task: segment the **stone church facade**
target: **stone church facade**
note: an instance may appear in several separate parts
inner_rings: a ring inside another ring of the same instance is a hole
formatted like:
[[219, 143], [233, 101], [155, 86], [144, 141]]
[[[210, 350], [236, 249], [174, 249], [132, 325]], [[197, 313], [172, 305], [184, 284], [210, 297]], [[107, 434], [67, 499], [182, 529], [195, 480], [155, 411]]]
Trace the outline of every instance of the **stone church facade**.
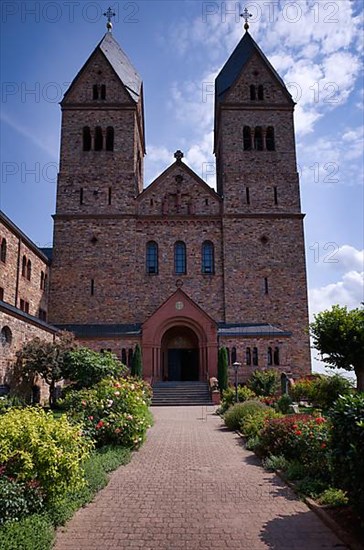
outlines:
[[148, 380], [204, 380], [217, 374], [217, 353], [220, 346], [228, 347], [230, 364], [240, 362], [240, 381], [245, 380], [254, 369], [271, 367], [298, 376], [310, 373], [307, 294], [303, 225], [296, 160], [293, 118], [294, 103], [283, 82], [249, 33], [245, 34], [216, 79], [215, 106], [215, 148], [217, 175], [216, 192], [185, 164], [182, 151], [177, 151], [171, 165], [153, 182], [144, 189], [143, 162], [145, 152], [143, 86], [141, 79], [111, 33], [107, 32], [70, 86], [62, 102], [61, 146], [52, 258], [50, 266], [47, 320], [52, 326], [73, 331], [81, 343], [97, 350], [110, 349], [126, 364], [137, 342], [142, 346], [144, 375]]

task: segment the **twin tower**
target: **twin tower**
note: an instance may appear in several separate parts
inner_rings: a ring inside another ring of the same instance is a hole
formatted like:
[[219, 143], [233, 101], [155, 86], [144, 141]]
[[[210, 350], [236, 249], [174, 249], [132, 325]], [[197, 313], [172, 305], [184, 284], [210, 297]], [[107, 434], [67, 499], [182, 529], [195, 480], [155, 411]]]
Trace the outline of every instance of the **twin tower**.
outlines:
[[177, 151], [171, 165], [151, 184], [144, 188], [143, 163], [146, 152], [144, 126], [143, 86], [141, 78], [111, 33], [107, 32], [73, 81], [62, 102], [62, 130], [56, 213], [54, 217], [54, 243], [51, 276], [49, 321], [74, 332], [81, 342], [97, 350], [109, 349], [127, 364], [136, 343], [142, 346], [144, 376], [152, 381], [175, 380], [203, 380], [216, 375], [218, 347], [228, 347], [230, 363], [239, 361], [241, 382], [255, 369], [271, 367], [296, 376], [310, 373], [306, 277], [303, 227], [296, 160], [293, 114], [294, 103], [283, 81], [247, 31], [216, 79], [215, 94], [215, 118], [216, 192], [184, 163], [182, 153]]

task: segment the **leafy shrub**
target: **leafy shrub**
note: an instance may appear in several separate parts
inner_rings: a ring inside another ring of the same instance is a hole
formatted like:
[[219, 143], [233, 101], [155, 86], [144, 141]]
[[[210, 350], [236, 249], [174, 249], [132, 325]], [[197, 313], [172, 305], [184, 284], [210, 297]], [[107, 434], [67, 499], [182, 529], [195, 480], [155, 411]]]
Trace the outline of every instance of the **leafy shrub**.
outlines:
[[296, 460], [292, 460], [288, 462], [287, 468], [285, 472], [287, 478], [290, 480], [294, 481], [301, 480], [307, 475], [306, 468], [300, 461]]
[[308, 476], [300, 480], [296, 484], [298, 492], [306, 496], [316, 499], [327, 487], [327, 483], [319, 479]]
[[287, 394], [283, 394], [277, 401], [275, 405], [276, 409], [280, 412], [284, 414], [288, 414], [290, 410], [290, 406], [292, 405], [292, 401], [291, 397]]
[[0, 417], [0, 461], [5, 475], [14, 477], [19, 481], [37, 481], [48, 499], [72, 489], [83, 485], [83, 474], [81, 463], [88, 455], [91, 448], [91, 443], [81, 436], [80, 425], [71, 425], [64, 414], [60, 419], [55, 419], [51, 413], [45, 413], [42, 409], [29, 407], [21, 410], [13, 409]]
[[332, 427], [332, 435], [331, 440], [332, 456], [331, 460], [332, 466], [333, 480], [336, 486], [347, 492], [350, 501], [355, 507], [359, 515], [364, 519], [364, 404], [364, 393], [359, 393], [355, 395], [339, 397], [329, 414], [331, 419]]
[[257, 410], [243, 417], [240, 423], [240, 429], [244, 436], [248, 438], [254, 437], [259, 435], [262, 430], [265, 426], [268, 420], [274, 418], [280, 418], [282, 415], [269, 407], [265, 407]]
[[[219, 413], [223, 414], [227, 411], [230, 406], [234, 405], [235, 401], [235, 387], [230, 386], [225, 390], [223, 392], [221, 405], [219, 409]], [[256, 396], [254, 392], [245, 386], [238, 386], [238, 402], [243, 402], [254, 399]]]
[[229, 429], [236, 430], [240, 429], [241, 421], [246, 417], [253, 414], [258, 410], [266, 409], [266, 405], [258, 401], [253, 400], [249, 400], [242, 403], [238, 403], [234, 405], [228, 409], [224, 416], [224, 420], [226, 425]]
[[303, 400], [307, 400], [311, 401], [312, 396], [311, 391], [312, 393], [312, 387], [314, 382], [315, 376], [311, 375], [310, 376], [302, 378], [296, 382], [290, 389], [290, 394], [293, 400], [297, 402]]
[[63, 401], [62, 405], [68, 412], [69, 417], [74, 420], [83, 422], [83, 433], [95, 441], [98, 446], [102, 446], [111, 444], [137, 448], [144, 440], [148, 427], [152, 424], [148, 407], [150, 402], [151, 392], [150, 387], [145, 382], [131, 378], [116, 379], [108, 378], [100, 382], [91, 389], [70, 392]]
[[296, 401], [306, 399], [315, 406], [323, 409], [324, 410], [328, 410], [341, 395], [347, 395], [351, 393], [353, 389], [352, 384], [350, 381], [339, 375], [336, 374], [332, 376], [316, 375], [301, 379], [292, 387], [291, 392], [292, 398]]
[[37, 515], [33, 515], [18, 521], [13, 521], [5, 523], [0, 529], [0, 546], [1, 550], [51, 550], [54, 538], [54, 530], [48, 518], [44, 516]]
[[256, 369], [252, 374], [248, 380], [247, 385], [256, 395], [261, 396], [273, 396], [276, 392], [279, 386], [280, 378], [278, 373], [275, 369], [260, 370]]
[[39, 484], [35, 481], [20, 482], [6, 476], [0, 475], [0, 525], [5, 522], [11, 520], [18, 520], [23, 517], [32, 514], [41, 512], [44, 505], [44, 495], [40, 489]]
[[324, 410], [330, 409], [339, 397], [345, 395], [349, 395], [353, 390], [352, 382], [337, 374], [330, 376], [322, 376], [314, 380], [311, 389], [311, 400], [314, 405], [323, 409]]
[[260, 444], [260, 440], [259, 436], [253, 436], [255, 437], [251, 437], [246, 441], [245, 448], [248, 450], [255, 451], [253, 452], [259, 451]]
[[282, 455], [289, 460], [294, 459], [298, 459], [313, 476], [318, 476], [324, 478], [328, 476], [328, 444], [329, 430], [326, 420], [322, 417], [315, 417], [311, 415], [303, 415], [298, 414], [286, 416], [282, 418], [270, 419], [260, 434], [261, 442], [265, 455]]
[[76, 382], [71, 387], [78, 389], [92, 387], [103, 379], [110, 376], [116, 377], [120, 377], [126, 374], [127, 369], [117, 358], [116, 356], [109, 352], [98, 353], [88, 348], [80, 347], [68, 352], [65, 359], [62, 373], [64, 377]]
[[272, 455], [268, 457], [266, 457], [263, 461], [263, 465], [266, 470], [271, 471], [279, 470], [283, 470], [283, 471], [287, 469], [289, 463], [285, 457], [281, 455], [277, 456]]
[[333, 507], [344, 506], [348, 504], [348, 498], [346, 494], [343, 490], [330, 487], [324, 491], [319, 496], [318, 500], [319, 504]]

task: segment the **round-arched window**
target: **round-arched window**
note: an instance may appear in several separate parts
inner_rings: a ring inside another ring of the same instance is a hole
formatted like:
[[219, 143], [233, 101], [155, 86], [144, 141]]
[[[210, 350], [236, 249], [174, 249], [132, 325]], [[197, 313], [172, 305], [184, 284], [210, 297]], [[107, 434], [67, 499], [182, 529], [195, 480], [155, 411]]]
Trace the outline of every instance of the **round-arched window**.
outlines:
[[1, 331], [0, 340], [0, 341], [3, 346], [10, 345], [12, 341], [12, 333], [9, 327], [8, 326], [4, 326]]

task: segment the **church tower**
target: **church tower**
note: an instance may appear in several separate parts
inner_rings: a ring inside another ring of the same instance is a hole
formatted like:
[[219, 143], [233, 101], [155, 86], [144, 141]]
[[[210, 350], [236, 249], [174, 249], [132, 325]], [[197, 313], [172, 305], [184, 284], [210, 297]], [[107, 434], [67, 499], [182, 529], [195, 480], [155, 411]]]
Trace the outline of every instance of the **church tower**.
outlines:
[[[143, 93], [142, 81], [132, 64], [112, 35], [110, 20], [107, 32], [71, 84], [61, 103], [62, 117], [60, 168], [58, 179], [56, 213], [54, 217], [54, 251], [52, 267], [50, 321], [60, 323], [92, 323], [92, 313], [103, 305], [104, 309], [98, 318], [102, 321], [102, 315], [107, 315], [107, 298], [115, 305], [115, 297], [121, 294], [117, 287], [121, 283], [123, 269], [129, 264], [124, 255], [128, 253], [128, 246], [120, 256], [120, 273], [115, 275], [113, 254], [118, 256], [118, 248], [132, 229], [127, 219], [134, 214], [136, 197], [143, 191], [143, 160], [145, 152]], [[128, 241], [134, 242], [131, 234]]]
[[215, 100], [215, 151], [217, 166], [217, 189], [223, 200], [223, 241], [225, 303], [225, 322], [229, 324], [244, 323], [253, 324], [267, 323], [283, 330], [292, 336], [289, 357], [284, 358], [284, 363], [303, 367], [301, 372], [309, 372], [310, 367], [308, 329], [308, 312], [303, 223], [303, 216], [300, 205], [299, 180], [297, 171], [293, 114], [295, 105], [284, 83], [248, 31], [249, 26], [246, 21], [245, 34], [216, 79]]

